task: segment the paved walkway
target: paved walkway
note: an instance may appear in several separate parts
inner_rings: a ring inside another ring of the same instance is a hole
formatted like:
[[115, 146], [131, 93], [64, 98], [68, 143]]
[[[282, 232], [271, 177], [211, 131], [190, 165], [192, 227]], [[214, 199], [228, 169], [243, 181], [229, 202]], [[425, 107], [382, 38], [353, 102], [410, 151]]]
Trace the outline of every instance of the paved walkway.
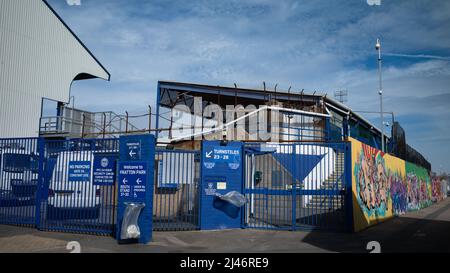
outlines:
[[420, 211], [409, 213], [403, 216], [395, 218], [356, 234], [325, 232], [303, 232], [247, 230], [200, 231], [188, 232], [155, 232], [153, 242], [147, 245], [118, 245], [112, 237], [105, 237], [63, 233], [41, 232], [34, 229], [0, 225], [0, 252], [69, 252], [66, 248], [67, 243], [71, 241], [78, 241], [81, 245], [81, 252], [231, 252], [235, 253], [240, 252], [368, 252], [366, 248], [368, 241], [378, 241], [381, 245], [381, 252], [450, 252], [450, 197], [442, 202]]

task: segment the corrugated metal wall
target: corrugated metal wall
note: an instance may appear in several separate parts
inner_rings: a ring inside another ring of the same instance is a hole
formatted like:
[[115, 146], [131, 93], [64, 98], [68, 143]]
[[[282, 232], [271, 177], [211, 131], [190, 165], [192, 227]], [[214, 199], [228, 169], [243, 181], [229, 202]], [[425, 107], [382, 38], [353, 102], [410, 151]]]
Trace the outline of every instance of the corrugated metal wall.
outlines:
[[84, 73], [108, 80], [110, 76], [79, 42], [42, 0], [0, 0], [0, 137], [29, 137], [38, 135], [41, 104], [42, 97], [65, 102], [69, 100], [70, 87], [73, 80], [77, 75]]

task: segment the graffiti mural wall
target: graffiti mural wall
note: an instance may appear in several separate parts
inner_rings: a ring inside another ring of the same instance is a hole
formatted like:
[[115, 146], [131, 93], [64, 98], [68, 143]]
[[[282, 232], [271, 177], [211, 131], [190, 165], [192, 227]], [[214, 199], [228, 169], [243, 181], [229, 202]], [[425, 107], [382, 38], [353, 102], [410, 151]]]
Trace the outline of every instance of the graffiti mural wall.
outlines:
[[352, 145], [352, 179], [354, 230], [358, 231], [375, 224], [381, 222], [394, 216], [403, 214], [407, 212], [424, 208], [435, 202], [442, 200], [441, 185], [440, 180], [431, 180], [427, 170], [383, 152], [360, 142], [354, 139], [350, 138]]
[[426, 170], [406, 161], [405, 163], [405, 167], [407, 174], [406, 182], [408, 191], [407, 190], [408, 202], [408, 211], [417, 210], [430, 206], [432, 203], [432, 191], [430, 178]]

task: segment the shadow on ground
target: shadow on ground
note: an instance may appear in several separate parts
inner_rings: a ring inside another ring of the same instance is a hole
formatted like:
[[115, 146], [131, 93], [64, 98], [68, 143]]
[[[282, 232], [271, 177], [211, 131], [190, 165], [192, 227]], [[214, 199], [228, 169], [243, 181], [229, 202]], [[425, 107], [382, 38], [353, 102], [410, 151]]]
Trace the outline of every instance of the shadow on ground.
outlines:
[[153, 241], [147, 245], [119, 245], [113, 237], [39, 231], [33, 228], [28, 228], [0, 225], [0, 252], [58, 252], [67, 253], [66, 244], [71, 241], [76, 241], [81, 244], [83, 252], [122, 252], [129, 253], [140, 252], [165, 253], [170, 252], [189, 253], [196, 252], [243, 253], [256, 252], [260, 253], [273, 252], [297, 252], [301, 253], [338, 252], [368, 253], [367, 244], [371, 241], [378, 241], [381, 245], [381, 252], [389, 253], [396, 252], [450, 252], [450, 199], [426, 209], [408, 214], [400, 217], [396, 217], [358, 233], [354, 233], [323, 231], [283, 231], [271, 230], [243, 229], [208, 231], [153, 232]]
[[[450, 221], [446, 221], [403, 217], [395, 217], [380, 224], [369, 228], [358, 233], [348, 233], [338, 234], [329, 232], [317, 231], [313, 231], [306, 235], [302, 241], [322, 249], [335, 252], [368, 252], [367, 247], [368, 242], [372, 241], [376, 241], [380, 243], [382, 252], [389, 253], [436, 252], [450, 252]], [[447, 206], [434, 213], [438, 214], [443, 212], [443, 210], [448, 210]]]

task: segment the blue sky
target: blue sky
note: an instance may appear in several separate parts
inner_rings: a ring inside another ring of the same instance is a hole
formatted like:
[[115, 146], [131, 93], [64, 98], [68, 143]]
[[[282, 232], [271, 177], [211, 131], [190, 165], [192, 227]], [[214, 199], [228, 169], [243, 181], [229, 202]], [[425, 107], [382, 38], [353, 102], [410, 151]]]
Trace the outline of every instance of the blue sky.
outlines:
[[[375, 42], [377, 37], [382, 38], [384, 55], [384, 94], [386, 111], [394, 111], [397, 119], [405, 129], [408, 143], [421, 152], [433, 165], [434, 170], [450, 171], [450, 0], [382, 0], [381, 6], [369, 6], [365, 0], [308, 0], [302, 1], [236, 0], [224, 1], [190, 0], [81, 0], [81, 6], [70, 6], [63, 0], [47, 0], [112, 75], [111, 82], [96, 80], [76, 82], [72, 87], [78, 107], [96, 111], [111, 110], [118, 112], [143, 113], [148, 104], [155, 105], [157, 80], [169, 80], [231, 86], [234, 82], [243, 87], [261, 87], [264, 80], [270, 86], [277, 84], [282, 89], [317, 91], [332, 95], [335, 90], [347, 89], [349, 93], [348, 105], [356, 110], [379, 111]], [[377, 116], [367, 115], [369, 119], [378, 124]]]

